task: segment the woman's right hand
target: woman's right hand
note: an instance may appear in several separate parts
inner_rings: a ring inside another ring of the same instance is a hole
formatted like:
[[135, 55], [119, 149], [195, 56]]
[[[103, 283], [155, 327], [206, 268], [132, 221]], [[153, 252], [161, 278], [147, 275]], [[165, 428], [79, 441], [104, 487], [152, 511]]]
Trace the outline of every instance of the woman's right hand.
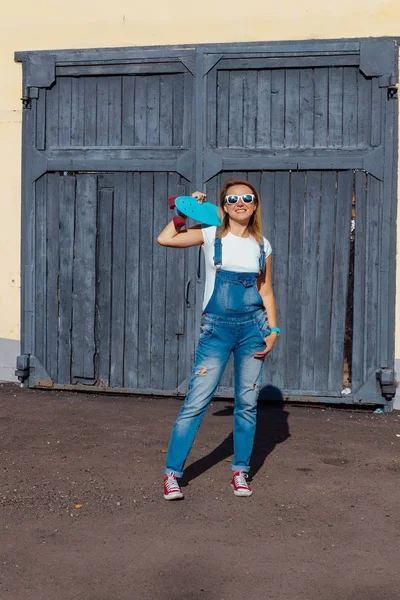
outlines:
[[204, 202], [206, 198], [206, 194], [202, 192], [196, 191], [192, 193], [192, 197], [195, 197], [199, 203], [203, 203]]

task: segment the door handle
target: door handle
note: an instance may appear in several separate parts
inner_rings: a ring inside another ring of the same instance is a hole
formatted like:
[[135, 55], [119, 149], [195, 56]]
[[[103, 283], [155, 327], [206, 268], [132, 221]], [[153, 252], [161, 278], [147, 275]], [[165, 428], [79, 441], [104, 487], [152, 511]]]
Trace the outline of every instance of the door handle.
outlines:
[[185, 299], [186, 307], [189, 308], [190, 308], [189, 294], [189, 290], [191, 281], [191, 279], [190, 277], [186, 283], [185, 290]]

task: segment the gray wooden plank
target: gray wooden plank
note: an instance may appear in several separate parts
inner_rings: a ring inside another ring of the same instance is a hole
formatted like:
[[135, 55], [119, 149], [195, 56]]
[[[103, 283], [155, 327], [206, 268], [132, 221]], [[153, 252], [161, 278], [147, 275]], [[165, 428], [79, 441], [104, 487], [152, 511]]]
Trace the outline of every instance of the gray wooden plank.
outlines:
[[193, 95], [194, 79], [191, 73], [185, 73], [183, 76], [183, 120], [182, 143], [183, 148], [190, 148], [192, 145], [192, 132], [193, 128], [192, 113], [194, 106], [193, 102], [194, 98]]
[[91, 379], [95, 377], [94, 359], [95, 351], [95, 281], [96, 257], [96, 229], [97, 195], [97, 177], [93, 175], [77, 175], [75, 227], [75, 248], [73, 272], [73, 321], [72, 338], [73, 376], [77, 378]]
[[370, 145], [371, 135], [371, 112], [372, 94], [371, 79], [367, 79], [360, 71], [357, 75], [358, 79], [358, 113], [357, 111], [358, 119], [357, 127], [358, 141], [358, 146], [364, 147]]
[[316, 293], [315, 346], [314, 389], [326, 389], [328, 385], [330, 350], [331, 296], [333, 274], [332, 270], [336, 207], [336, 172], [322, 172], [321, 199], [321, 206], [319, 228], [318, 267], [318, 275], [316, 289]]
[[87, 77], [84, 81], [84, 92], [85, 96], [84, 111], [84, 146], [96, 146], [96, 128], [97, 119], [96, 115], [97, 109], [97, 103], [96, 99], [97, 95], [97, 78]]
[[99, 77], [97, 81], [96, 113], [96, 146], [107, 146], [109, 142], [109, 89], [110, 77]]
[[140, 239], [142, 219], [140, 211], [141, 205], [140, 201], [141, 195], [141, 177], [140, 173], [127, 173], [127, 225], [126, 272], [125, 344], [124, 361], [124, 387], [134, 389], [139, 387], [138, 382], [138, 341], [139, 321], [139, 297], [141, 293], [139, 283], [140, 263], [139, 261]]
[[[166, 269], [167, 251], [169, 250], [170, 259], [176, 258], [171, 256], [171, 250], [154, 242], [152, 257], [153, 289], [151, 301], [152, 302], [151, 353], [151, 364], [150, 387], [154, 389], [163, 389], [164, 385], [165, 339], [166, 295]], [[167, 222], [167, 211], [168, 209], [166, 192], [168, 188], [168, 177], [167, 173], [154, 173], [154, 201], [153, 218], [154, 238], [164, 228]]]
[[71, 78], [62, 77], [58, 81], [57, 85], [59, 86], [59, 147], [70, 147], [71, 143], [71, 113], [72, 109]]
[[35, 147], [39, 150], [44, 150], [46, 142], [46, 90], [40, 87], [39, 92], [39, 96], [36, 102], [35, 119], [36, 119], [35, 128]]
[[183, 147], [183, 116], [185, 107], [184, 106], [184, 74], [174, 74], [173, 95], [173, 146]]
[[229, 71], [218, 71], [216, 100], [217, 122], [217, 147], [228, 147], [229, 143]]
[[127, 231], [126, 222], [127, 205], [126, 182], [126, 173], [114, 173], [114, 180], [113, 230], [112, 249], [112, 297], [111, 320], [111, 349], [110, 372], [110, 387], [123, 387], [124, 375], [123, 371], [124, 365], [125, 325], [125, 300], [126, 258]]
[[72, 100], [71, 111], [71, 139], [70, 146], [84, 146], [84, 118], [85, 96], [85, 82], [83, 78], [73, 78], [71, 84], [71, 96]]
[[46, 90], [46, 148], [58, 147], [59, 129], [59, 86], [57, 81], [56, 84], [51, 88]]
[[[206, 78], [206, 87], [207, 85], [206, 98], [207, 105], [206, 109], [207, 113], [206, 126], [207, 127], [206, 140], [207, 147], [215, 148], [217, 145], [217, 127], [218, 105], [219, 99], [217, 93], [218, 78], [219, 72], [216, 68], [208, 72]], [[225, 100], [227, 100], [227, 94], [225, 94]]]
[[229, 96], [229, 147], [243, 147], [243, 81], [245, 73], [242, 71], [230, 71]]
[[283, 57], [279, 56], [242, 58], [234, 57], [223, 59], [218, 63], [218, 68], [229, 70], [270, 69], [276, 69], [309, 68], [353, 65], [358, 66], [360, 61], [358, 54], [342, 56], [338, 55], [314, 56], [287, 56]]
[[256, 135], [256, 147], [271, 147], [271, 70], [258, 70], [257, 95], [257, 112]]
[[327, 137], [328, 131], [328, 69], [324, 68], [318, 68], [314, 70], [315, 99], [314, 106], [314, 147], [326, 147], [328, 141]]
[[306, 177], [306, 189], [304, 211], [304, 231], [302, 277], [301, 322], [300, 367], [300, 388], [312, 390], [314, 385], [315, 335], [316, 311], [316, 286], [318, 270], [318, 248], [321, 190], [321, 172], [307, 172]]
[[256, 147], [256, 133], [257, 111], [257, 71], [251, 70], [244, 73], [243, 88], [243, 147], [254, 148]]
[[109, 82], [109, 120], [108, 143], [111, 146], [120, 146], [122, 142], [122, 78], [117, 76], [115, 77], [110, 77]]
[[382, 115], [382, 103], [383, 93], [385, 93], [385, 88], [380, 88], [378, 78], [372, 78], [371, 83], [372, 90], [371, 111], [371, 146], [379, 146], [381, 143], [381, 135], [382, 125], [381, 121]]
[[78, 77], [83, 76], [96, 76], [100, 77], [130, 75], [128, 74], [139, 75], [156, 75], [167, 73], [185, 73], [187, 68], [180, 62], [162, 62], [152, 63], [144, 61], [142, 63], [134, 64], [111, 64], [60, 66], [57, 67], [57, 75], [60, 76]]
[[284, 146], [285, 126], [284, 122], [285, 116], [285, 70], [274, 70], [273, 69], [271, 79], [271, 147], [276, 148]]
[[285, 73], [285, 136], [284, 145], [288, 148], [299, 148], [300, 113], [299, 109], [300, 99], [300, 73], [299, 69], [287, 69]]
[[353, 68], [345, 68], [343, 71], [343, 147], [357, 147], [357, 69]]
[[59, 328], [58, 351], [58, 383], [63, 384], [68, 384], [72, 383], [71, 376], [71, 360], [72, 346], [71, 342], [72, 320], [73, 263], [74, 243], [75, 201], [75, 192], [76, 180], [74, 176], [61, 177], [60, 184], [59, 257], [60, 268], [59, 273]]
[[300, 354], [301, 332], [301, 316], [298, 311], [301, 303], [303, 242], [304, 212], [305, 174], [301, 172], [292, 172], [291, 177], [290, 202], [289, 258], [288, 277], [287, 325], [286, 346], [286, 387], [290, 389], [300, 389]]
[[379, 316], [379, 278], [380, 274], [379, 251], [380, 191], [380, 182], [369, 174], [368, 178], [367, 201], [367, 247], [366, 280], [366, 317], [367, 329], [366, 352], [366, 377], [367, 379], [374, 374], [375, 370], [381, 366], [377, 361], [377, 357], [380, 356], [380, 338], [378, 330]]
[[152, 76], [148, 78], [147, 114], [147, 145], [152, 146], [160, 146], [159, 135], [160, 111], [160, 80], [159, 76]]
[[356, 203], [355, 210], [355, 245], [354, 268], [354, 293], [353, 316], [352, 359], [352, 391], [356, 392], [363, 383], [365, 379], [365, 345], [367, 340], [366, 315], [366, 296], [365, 292], [366, 280], [366, 255], [367, 251], [366, 238], [366, 231], [367, 223], [366, 218], [367, 212], [366, 183], [367, 175], [360, 171], [355, 172], [355, 199]]
[[151, 308], [153, 275], [152, 270], [152, 256], [154, 239], [153, 224], [153, 173], [141, 173], [140, 220], [142, 225], [140, 232], [140, 262], [139, 277], [140, 285], [139, 306], [138, 351], [138, 387], [143, 389], [150, 386], [151, 360], [151, 332], [152, 312]]
[[172, 117], [173, 91], [173, 76], [169, 75], [161, 75], [160, 78], [160, 146], [165, 147], [172, 146], [172, 130], [173, 126]]
[[343, 144], [343, 67], [333, 67], [329, 69], [328, 96], [328, 131], [329, 147], [341, 147]]
[[46, 233], [47, 225], [47, 182], [46, 175], [36, 181], [36, 189], [35, 198], [36, 202], [35, 211], [35, 344], [34, 353], [37, 358], [44, 366], [47, 354], [46, 329], [46, 317], [45, 310], [47, 303], [47, 237]]
[[314, 97], [315, 93], [313, 77], [314, 73], [312, 69], [300, 69], [300, 103], [299, 110], [300, 114], [299, 119], [299, 145], [303, 148], [313, 148], [314, 128]]
[[97, 226], [98, 230], [97, 251], [96, 309], [97, 309], [96, 334], [97, 364], [97, 376], [100, 383], [109, 386], [110, 380], [111, 338], [111, 319], [112, 285], [113, 234], [114, 192], [114, 188], [100, 188], [98, 194], [98, 205]]
[[143, 76], [137, 76], [135, 79], [135, 102], [134, 119], [135, 125], [134, 146], [146, 146], [147, 112], [147, 86], [148, 78]]
[[289, 242], [290, 220], [290, 174], [286, 171], [278, 171], [275, 175], [275, 182], [273, 200], [275, 209], [274, 228], [274, 240], [272, 260], [274, 293], [276, 301], [277, 313], [277, 323], [281, 330], [281, 334], [278, 342], [273, 348], [272, 367], [273, 371], [271, 379], [272, 383], [280, 389], [284, 389], [287, 377], [286, 370], [292, 366], [286, 364], [286, 352], [288, 340], [288, 306], [289, 290], [288, 286], [289, 274]]
[[122, 78], [122, 145], [127, 146], [134, 146], [134, 116], [135, 108], [134, 104], [135, 92], [135, 77], [131, 75], [127, 75]]
[[331, 326], [330, 335], [330, 355], [328, 389], [341, 393], [343, 378], [344, 345], [349, 263], [349, 258], [351, 223], [351, 215], [353, 180], [353, 171], [338, 172], [337, 191], [336, 218], [334, 249]]
[[47, 221], [47, 282], [46, 305], [46, 369], [53, 381], [58, 381], [58, 346], [59, 324], [59, 277], [60, 267], [59, 244], [59, 233], [60, 215], [59, 204], [60, 188], [59, 190], [60, 176], [57, 174], [49, 173], [47, 176], [47, 207], [46, 211]]

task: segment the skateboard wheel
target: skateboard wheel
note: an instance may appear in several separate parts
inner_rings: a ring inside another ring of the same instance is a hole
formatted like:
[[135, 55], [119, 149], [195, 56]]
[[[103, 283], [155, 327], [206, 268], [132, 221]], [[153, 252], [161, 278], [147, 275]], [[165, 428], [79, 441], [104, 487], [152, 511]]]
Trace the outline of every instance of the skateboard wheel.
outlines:
[[175, 201], [177, 197], [178, 196], [173, 196], [169, 198], [168, 199], [169, 208], [172, 210], [175, 208]]
[[186, 222], [184, 218], [178, 215], [176, 215], [173, 217], [173, 221], [176, 231], [178, 231], [178, 232], [186, 226]]

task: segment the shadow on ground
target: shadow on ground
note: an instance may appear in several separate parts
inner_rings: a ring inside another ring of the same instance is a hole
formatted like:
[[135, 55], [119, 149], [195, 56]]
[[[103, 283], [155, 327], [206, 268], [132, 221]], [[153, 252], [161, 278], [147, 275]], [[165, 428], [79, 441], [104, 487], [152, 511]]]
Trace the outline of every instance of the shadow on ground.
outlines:
[[[253, 479], [263, 465], [266, 459], [273, 451], [276, 445], [287, 440], [290, 436], [288, 421], [288, 414], [284, 408], [283, 396], [278, 388], [269, 385], [262, 388], [259, 398], [257, 416], [257, 426], [249, 476], [249, 480]], [[205, 456], [189, 465], [185, 469], [184, 475], [180, 482], [182, 487], [187, 486], [190, 481], [198, 477], [220, 462], [226, 460], [233, 455], [233, 433], [230, 433], [215, 449]], [[232, 417], [234, 408], [232, 403], [212, 414], [216, 417]]]

